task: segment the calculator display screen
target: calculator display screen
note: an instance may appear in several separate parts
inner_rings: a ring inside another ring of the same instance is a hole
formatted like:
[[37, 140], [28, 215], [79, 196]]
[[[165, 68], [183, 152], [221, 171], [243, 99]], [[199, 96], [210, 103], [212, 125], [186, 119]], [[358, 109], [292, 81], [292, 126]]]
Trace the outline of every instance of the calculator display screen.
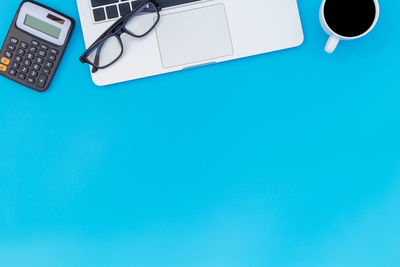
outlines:
[[27, 14], [24, 21], [24, 24], [43, 33], [48, 35], [52, 37], [57, 39], [60, 37], [61, 29], [58, 28], [39, 19]]

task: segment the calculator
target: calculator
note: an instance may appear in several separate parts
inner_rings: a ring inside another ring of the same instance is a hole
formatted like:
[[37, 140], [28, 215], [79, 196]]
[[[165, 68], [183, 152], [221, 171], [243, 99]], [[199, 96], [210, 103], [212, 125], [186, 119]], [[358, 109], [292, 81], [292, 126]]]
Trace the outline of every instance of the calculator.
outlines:
[[70, 39], [76, 22], [71, 18], [55, 10], [34, 1], [26, 0], [21, 3], [15, 16], [4, 43], [0, 52], [0, 74], [12, 80], [37, 91], [42, 92], [48, 89], [53, 79]]

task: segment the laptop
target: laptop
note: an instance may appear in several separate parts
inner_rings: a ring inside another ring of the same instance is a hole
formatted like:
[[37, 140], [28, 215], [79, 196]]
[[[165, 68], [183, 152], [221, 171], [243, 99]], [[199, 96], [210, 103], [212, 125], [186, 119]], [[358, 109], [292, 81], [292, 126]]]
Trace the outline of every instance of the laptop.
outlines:
[[[155, 29], [143, 38], [135, 38], [125, 35], [121, 35], [124, 46], [124, 53], [118, 62], [107, 68], [91, 74], [94, 84], [101, 86], [182, 70], [269, 52], [299, 46], [303, 41], [303, 33], [297, 4], [297, 0], [159, 0], [162, 4], [163, 8], [160, 13], [160, 20]], [[135, 5], [135, 0], [77, 0], [86, 49], [121, 16], [130, 11]]]

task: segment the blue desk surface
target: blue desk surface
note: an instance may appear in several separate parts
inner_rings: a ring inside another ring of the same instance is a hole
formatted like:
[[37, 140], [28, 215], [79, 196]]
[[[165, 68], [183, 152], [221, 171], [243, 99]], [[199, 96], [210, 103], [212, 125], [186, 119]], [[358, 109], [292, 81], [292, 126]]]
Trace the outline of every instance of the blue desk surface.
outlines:
[[[323, 52], [326, 37], [318, 22], [319, 0], [299, 1], [305, 36], [305, 43], [298, 48], [107, 87], [97, 87], [91, 83], [87, 66], [81, 65], [77, 59], [84, 48], [75, 0], [41, 1], [72, 16], [79, 22], [51, 89], [43, 95], [1, 78], [0, 85], [0, 266], [76, 267], [85, 266], [308, 266], [400, 266], [400, 67], [399, 0], [381, 1], [382, 16], [375, 30], [363, 39], [341, 44], [332, 57]], [[8, 0], [2, 2], [0, 34], [4, 39], [19, 2]]]

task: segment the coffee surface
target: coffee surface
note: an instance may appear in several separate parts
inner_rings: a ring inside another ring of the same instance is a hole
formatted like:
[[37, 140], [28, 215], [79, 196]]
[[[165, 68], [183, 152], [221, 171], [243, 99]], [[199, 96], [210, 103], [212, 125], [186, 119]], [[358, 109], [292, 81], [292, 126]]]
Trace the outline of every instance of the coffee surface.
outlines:
[[373, 0], [327, 0], [325, 4], [324, 11], [325, 20], [330, 28], [336, 33], [342, 36], [347, 37], [355, 37], [361, 35], [367, 31], [368, 31], [374, 22], [376, 14], [376, 8]]

